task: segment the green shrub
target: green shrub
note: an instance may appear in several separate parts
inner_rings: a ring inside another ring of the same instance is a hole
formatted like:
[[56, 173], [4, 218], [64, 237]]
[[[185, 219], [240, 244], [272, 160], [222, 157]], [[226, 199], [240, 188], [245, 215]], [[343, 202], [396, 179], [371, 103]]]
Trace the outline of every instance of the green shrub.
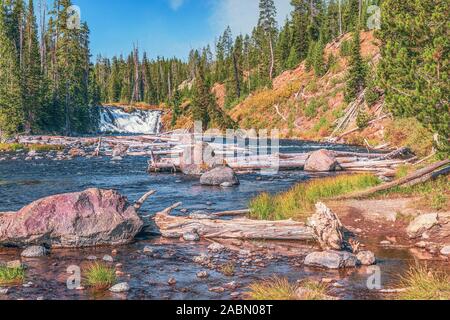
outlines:
[[116, 283], [116, 279], [115, 270], [112, 268], [100, 263], [94, 263], [89, 266], [85, 272], [86, 278], [86, 282], [87, 286], [97, 290], [101, 290], [108, 289]]
[[370, 122], [373, 119], [367, 111], [359, 111], [356, 119], [356, 123], [359, 129], [362, 130], [368, 127]]
[[350, 40], [346, 40], [341, 43], [340, 51], [341, 57], [347, 57], [351, 56], [352, 52], [352, 41]]
[[25, 279], [25, 269], [21, 267], [22, 268], [9, 268], [5, 266], [0, 266], [0, 285], [14, 285], [23, 283]]

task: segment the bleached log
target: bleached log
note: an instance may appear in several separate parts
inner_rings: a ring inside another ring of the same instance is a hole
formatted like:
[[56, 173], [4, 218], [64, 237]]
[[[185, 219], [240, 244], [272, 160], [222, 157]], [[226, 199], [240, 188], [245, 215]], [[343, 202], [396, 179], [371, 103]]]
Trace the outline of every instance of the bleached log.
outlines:
[[291, 220], [281, 221], [258, 221], [245, 218], [238, 218], [230, 220], [208, 219], [196, 219], [188, 217], [182, 217], [170, 216], [167, 211], [156, 214], [154, 220], [162, 236], [168, 238], [180, 238], [187, 233], [196, 233], [203, 238], [210, 239], [231, 239], [254, 240], [297, 240], [301, 241], [314, 240], [314, 235], [311, 229], [302, 223]]
[[139, 200], [135, 202], [134, 207], [136, 211], [139, 211], [143, 205], [148, 199], [151, 195], [155, 194], [156, 192], [155, 190], [151, 190], [142, 196]]
[[314, 232], [315, 237], [318, 242], [323, 250], [342, 250], [346, 248], [343, 233], [344, 235], [344, 228], [340, 220], [337, 215], [333, 212], [324, 204], [324, 203], [320, 202], [316, 204], [316, 213], [308, 219], [307, 225], [311, 227]]

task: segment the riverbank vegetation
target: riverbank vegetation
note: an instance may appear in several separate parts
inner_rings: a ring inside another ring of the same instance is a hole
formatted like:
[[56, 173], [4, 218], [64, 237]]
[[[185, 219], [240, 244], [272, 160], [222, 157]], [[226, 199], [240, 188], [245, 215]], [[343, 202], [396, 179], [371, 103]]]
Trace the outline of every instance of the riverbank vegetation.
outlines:
[[116, 282], [116, 277], [114, 269], [104, 264], [100, 263], [93, 263], [87, 267], [84, 273], [85, 273], [86, 284], [87, 286], [96, 290], [105, 290], [113, 286]]
[[16, 143], [0, 143], [0, 152], [9, 152], [26, 151], [24, 152], [33, 151], [40, 152], [59, 151], [64, 150], [64, 146], [60, 145], [35, 144], [29, 144], [31, 145]]
[[1, 266], [0, 264], [0, 285], [15, 285], [23, 283], [25, 279], [25, 269], [22, 267], [15, 268], [11, 268], [6, 266]]
[[411, 268], [401, 280], [401, 287], [406, 289], [404, 292], [400, 293], [398, 298], [401, 300], [450, 300], [450, 275], [445, 272], [431, 269], [426, 266], [416, 266]]
[[251, 200], [249, 205], [251, 212], [251, 218], [266, 220], [283, 220], [292, 218], [296, 220], [306, 220], [314, 211], [314, 207], [317, 202], [332, 198], [349, 193], [366, 189], [377, 185], [381, 183], [380, 179], [373, 175], [369, 174], [356, 174], [354, 175], [346, 175], [317, 179], [296, 185], [288, 191], [273, 195], [264, 193]]
[[328, 300], [331, 298], [328, 294], [329, 289], [327, 285], [322, 283], [307, 280], [297, 284], [290, 283], [288, 279], [275, 277], [264, 281], [255, 282], [249, 286], [249, 290], [246, 295], [249, 300], [255, 300], [262, 301], [266, 300], [273, 301], [302, 300]]

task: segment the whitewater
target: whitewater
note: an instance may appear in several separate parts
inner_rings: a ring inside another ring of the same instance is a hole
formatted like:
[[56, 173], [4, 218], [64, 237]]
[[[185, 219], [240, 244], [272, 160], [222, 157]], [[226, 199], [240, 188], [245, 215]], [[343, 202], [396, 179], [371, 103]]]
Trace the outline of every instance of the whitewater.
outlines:
[[143, 134], [155, 134], [160, 133], [162, 125], [161, 120], [162, 112], [155, 110], [142, 110], [136, 109], [131, 112], [125, 112], [124, 108], [116, 107], [100, 107], [100, 124], [99, 126], [100, 132], [107, 133]]

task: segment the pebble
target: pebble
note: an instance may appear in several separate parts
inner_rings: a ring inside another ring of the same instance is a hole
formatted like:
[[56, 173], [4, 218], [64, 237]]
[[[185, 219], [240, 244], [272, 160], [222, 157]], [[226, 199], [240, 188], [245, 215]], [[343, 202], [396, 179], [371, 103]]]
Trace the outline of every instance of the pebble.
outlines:
[[188, 232], [184, 234], [183, 235], [183, 239], [186, 241], [193, 241], [195, 242], [200, 241], [200, 236], [195, 232]]
[[171, 277], [173, 278], [169, 278], [167, 282], [170, 286], [174, 286], [177, 282], [175, 278]]
[[114, 261], [113, 257], [109, 255], [105, 255], [102, 260], [106, 262], [108, 262], [112, 263]]
[[449, 256], [450, 254], [450, 245], [446, 245], [448, 246], [443, 247], [440, 252], [442, 255]]
[[0, 295], [7, 295], [9, 290], [8, 288], [0, 288]]
[[210, 292], [221, 293], [225, 292], [225, 289], [222, 287], [213, 287], [209, 289]]
[[109, 289], [109, 291], [115, 293], [119, 293], [128, 292], [130, 289], [130, 287], [128, 283], [124, 282], [115, 285]]
[[21, 256], [27, 258], [36, 258], [45, 256], [48, 254], [48, 250], [44, 247], [42, 246], [29, 246], [31, 247], [27, 247], [23, 252], [22, 250]]
[[202, 271], [197, 273], [197, 278], [202, 279], [210, 278], [209, 277], [209, 273], [205, 271]]
[[143, 253], [150, 254], [154, 253], [154, 249], [152, 247], [146, 246], [145, 248], [144, 246]]
[[31, 282], [29, 282], [22, 285], [24, 288], [29, 288], [34, 284]]
[[85, 259], [92, 261], [98, 260], [97, 259], [97, 257], [92, 255], [90, 256], [89, 256]]
[[220, 252], [224, 250], [225, 248], [224, 246], [218, 243], [215, 243], [211, 244], [208, 248], [209, 251], [216, 252]]

